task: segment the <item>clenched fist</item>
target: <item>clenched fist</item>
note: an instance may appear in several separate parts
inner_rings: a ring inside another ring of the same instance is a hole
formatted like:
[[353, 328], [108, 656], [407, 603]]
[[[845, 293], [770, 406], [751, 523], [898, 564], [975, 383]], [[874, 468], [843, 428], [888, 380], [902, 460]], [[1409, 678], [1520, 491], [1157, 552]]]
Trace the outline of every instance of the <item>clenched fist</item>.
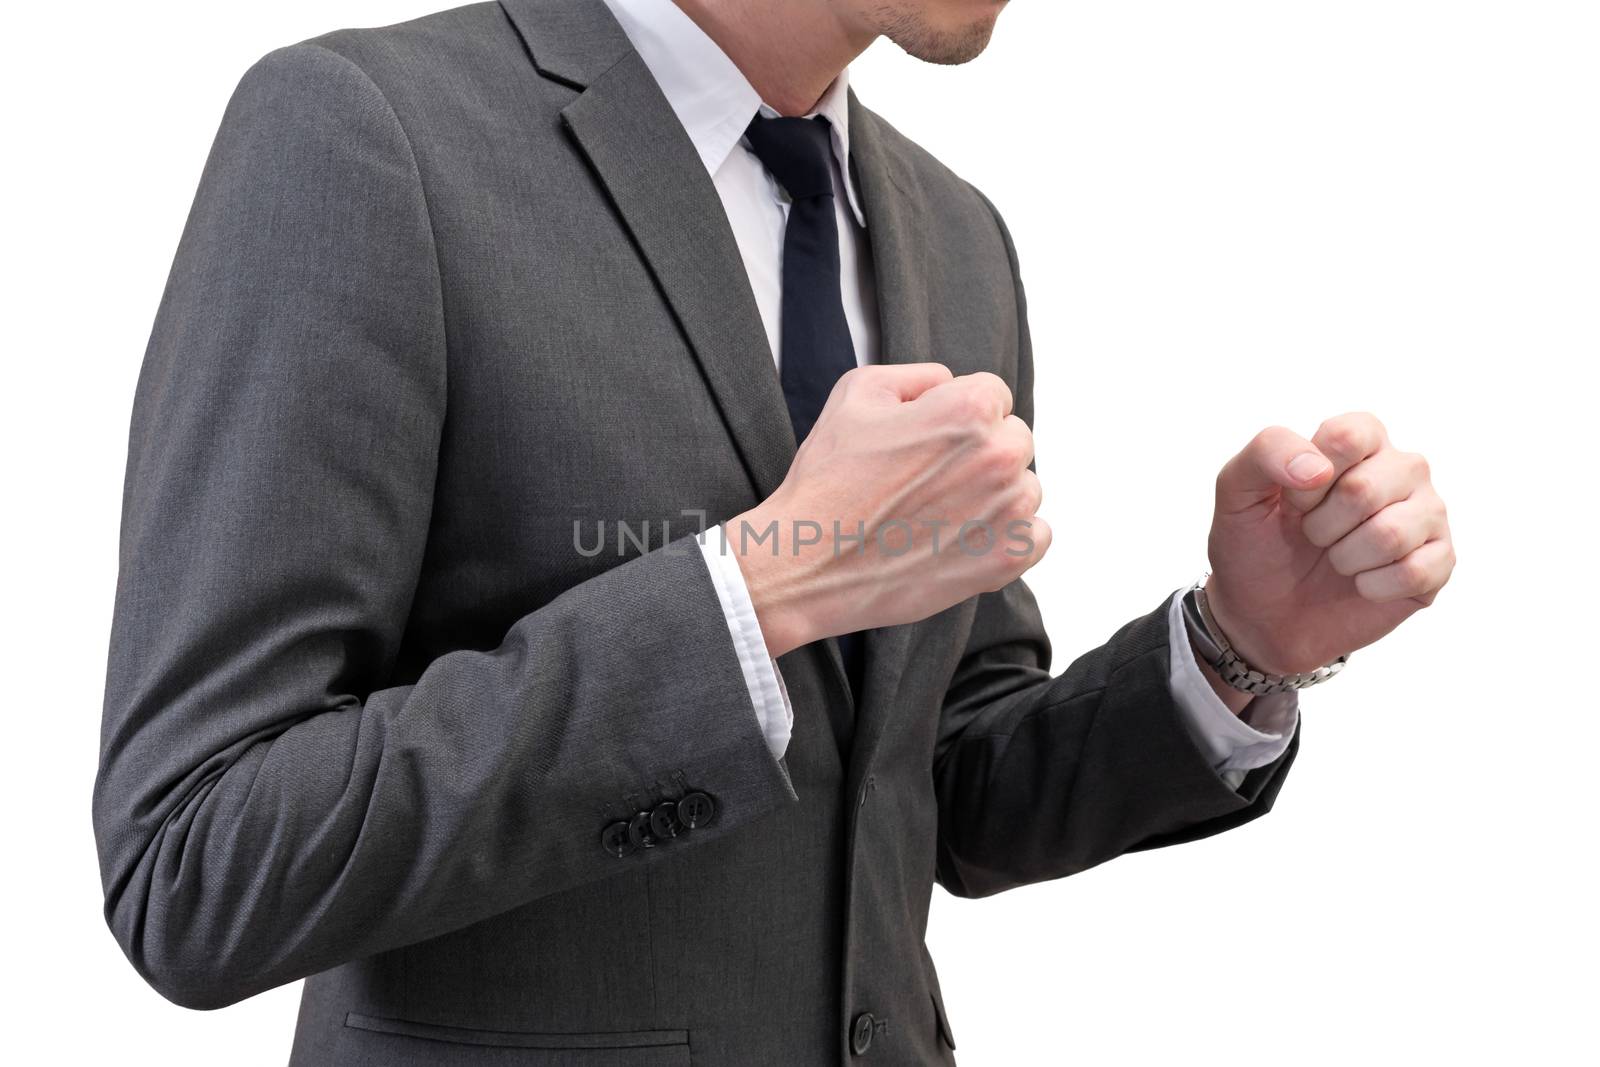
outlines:
[[1033, 437], [1025, 423], [1012, 413], [1012, 395], [1000, 377], [985, 372], [956, 378], [944, 365], [931, 364], [864, 366], [841, 377], [781, 486], [765, 502], [724, 524], [729, 550], [737, 555], [771, 656], [829, 636], [921, 620], [979, 593], [1002, 588], [1036, 563], [1050, 546], [1051, 530], [1037, 515], [1042, 490], [1032, 470]]
[[1327, 419], [1309, 441], [1280, 426], [1264, 430], [1224, 467], [1217, 480], [1215, 513], [1208, 548], [1212, 571], [1205, 588], [1219, 626], [1241, 656], [1256, 668], [1271, 673], [1303, 672], [1378, 640], [1419, 609], [1430, 604], [1453, 570], [1455, 557], [1444, 503], [1431, 484], [1428, 464], [1421, 455], [1394, 449], [1381, 422], [1368, 413], [1353, 413]]

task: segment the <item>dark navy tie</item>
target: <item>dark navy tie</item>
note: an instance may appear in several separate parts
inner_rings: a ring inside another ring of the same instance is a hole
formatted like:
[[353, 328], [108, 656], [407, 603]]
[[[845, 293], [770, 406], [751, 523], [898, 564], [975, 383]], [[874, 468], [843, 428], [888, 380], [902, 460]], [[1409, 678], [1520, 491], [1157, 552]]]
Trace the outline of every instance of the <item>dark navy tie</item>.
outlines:
[[[830, 123], [824, 118], [762, 117], [758, 115], [745, 132], [752, 150], [790, 199], [782, 253], [780, 332], [780, 378], [796, 440], [802, 442], [811, 431], [837, 379], [857, 364], [841, 296], [840, 240], [836, 220]], [[861, 634], [842, 634], [838, 639], [851, 687], [859, 693], [862, 658]]]
[[838, 378], [857, 364], [841, 297], [841, 271], [835, 207], [830, 126], [825, 118], [755, 118], [746, 132], [751, 148], [791, 200], [783, 242], [780, 347], [780, 377], [797, 442], [807, 437]]

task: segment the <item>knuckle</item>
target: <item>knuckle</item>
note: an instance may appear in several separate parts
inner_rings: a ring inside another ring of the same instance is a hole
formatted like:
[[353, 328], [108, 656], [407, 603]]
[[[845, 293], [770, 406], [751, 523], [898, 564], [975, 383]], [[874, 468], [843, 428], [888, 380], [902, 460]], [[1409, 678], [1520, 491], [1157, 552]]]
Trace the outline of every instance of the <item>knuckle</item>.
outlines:
[[971, 388], [956, 390], [952, 398], [952, 417], [964, 429], [971, 431], [981, 428], [988, 422], [988, 402], [981, 392]]
[[1009, 386], [1001, 377], [994, 373], [985, 371], [980, 373], [981, 377], [992, 394], [1001, 399], [1003, 411], [1010, 413], [1013, 405], [1013, 393]]
[[1261, 451], [1270, 447], [1274, 441], [1293, 432], [1280, 425], [1272, 425], [1261, 430], [1250, 440], [1249, 448], [1253, 451]]
[[1049, 522], [1036, 514], [1032, 519], [1032, 533], [1035, 545], [1035, 559], [1042, 557], [1048, 550], [1053, 541], [1053, 530]]
[[1317, 437], [1326, 443], [1327, 448], [1346, 457], [1360, 450], [1360, 438], [1356, 429], [1348, 421], [1335, 421], [1331, 420], [1318, 429]]
[[1371, 450], [1375, 442], [1386, 440], [1386, 432], [1381, 422], [1371, 412], [1355, 411], [1332, 417], [1322, 423], [1317, 432], [1317, 439], [1326, 442], [1328, 447], [1348, 457], [1360, 456]]
[[1025, 466], [1025, 443], [1009, 436], [998, 436], [991, 439], [987, 446], [988, 455], [986, 459], [992, 473], [1009, 480]]
[[976, 371], [967, 376], [975, 386], [985, 390], [1009, 392], [1009, 388], [1000, 376], [990, 371]]
[[1036, 477], [1030, 477], [1024, 480], [1025, 494], [1023, 502], [1026, 515], [1035, 515], [1043, 503], [1043, 489], [1041, 481]]
[[[997, 452], [992, 451], [979, 458], [977, 465], [977, 482], [981, 488], [992, 493], [1003, 493], [1011, 481], [1012, 470], [1006, 459]], [[1000, 500], [1008, 499], [1001, 495]]]
[[1005, 516], [1026, 518], [1036, 512], [1040, 501], [1037, 488], [1025, 482], [1020, 482], [1011, 488], [1007, 495], [1005, 504], [1002, 511]]
[[1370, 434], [1375, 432], [1382, 433], [1383, 426], [1380, 420], [1370, 411], [1358, 411], [1349, 413], [1348, 417], [1352, 424], [1360, 430]]
[[1376, 547], [1388, 558], [1393, 559], [1408, 546], [1409, 536], [1406, 525], [1396, 519], [1379, 517], [1372, 520], [1372, 534]]
[[1423, 591], [1426, 587], [1430, 576], [1429, 569], [1424, 561], [1411, 557], [1397, 563], [1398, 570], [1397, 574], [1400, 586], [1407, 592], [1413, 594]]
[[1339, 482], [1339, 495], [1352, 506], [1363, 512], [1369, 512], [1380, 503], [1378, 485], [1370, 475], [1355, 473], [1347, 473]]
[[985, 415], [990, 418], [996, 418], [1010, 413], [1012, 405], [1012, 396], [1009, 388], [999, 376], [991, 372], [983, 371], [968, 376], [969, 390], [977, 399]]

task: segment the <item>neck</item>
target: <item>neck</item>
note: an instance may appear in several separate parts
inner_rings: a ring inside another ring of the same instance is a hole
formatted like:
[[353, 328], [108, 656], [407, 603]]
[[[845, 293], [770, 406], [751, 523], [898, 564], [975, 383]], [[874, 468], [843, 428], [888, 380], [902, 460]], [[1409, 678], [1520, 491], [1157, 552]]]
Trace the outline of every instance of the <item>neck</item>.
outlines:
[[872, 43], [877, 35], [839, 9], [845, 5], [806, 0], [765, 0], [757, 4], [732, 0], [674, 0], [680, 8], [725, 52], [767, 104], [785, 116], [802, 116], [811, 110], [837, 76]]

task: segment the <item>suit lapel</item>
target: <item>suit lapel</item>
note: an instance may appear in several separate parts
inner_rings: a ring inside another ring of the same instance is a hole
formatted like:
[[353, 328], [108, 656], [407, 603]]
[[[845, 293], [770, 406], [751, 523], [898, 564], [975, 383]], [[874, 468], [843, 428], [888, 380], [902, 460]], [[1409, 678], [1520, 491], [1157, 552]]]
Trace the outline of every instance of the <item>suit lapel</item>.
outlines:
[[687, 338], [759, 499], [768, 495], [779, 485], [795, 453], [795, 444], [772, 355], [735, 239], [710, 176], [648, 69], [600, 0], [501, 0], [521, 33], [540, 72], [583, 91], [562, 112], [562, 118], [620, 215]]
[[689, 342], [760, 499], [770, 494], [784, 478], [796, 448], [773, 358], [735, 239], [711, 179], [642, 60], [630, 50], [563, 111], [563, 118], [616, 205]]
[[[924, 258], [924, 235], [919, 223], [922, 195], [914, 174], [896, 152], [895, 145], [876, 116], [861, 106], [852, 91], [849, 100], [851, 152], [863, 204], [875, 278], [880, 330], [880, 361], [890, 365], [938, 360], [932, 346]], [[863, 679], [850, 758], [850, 789], [856, 789], [894, 712], [913, 624], [869, 630], [865, 635]]]

